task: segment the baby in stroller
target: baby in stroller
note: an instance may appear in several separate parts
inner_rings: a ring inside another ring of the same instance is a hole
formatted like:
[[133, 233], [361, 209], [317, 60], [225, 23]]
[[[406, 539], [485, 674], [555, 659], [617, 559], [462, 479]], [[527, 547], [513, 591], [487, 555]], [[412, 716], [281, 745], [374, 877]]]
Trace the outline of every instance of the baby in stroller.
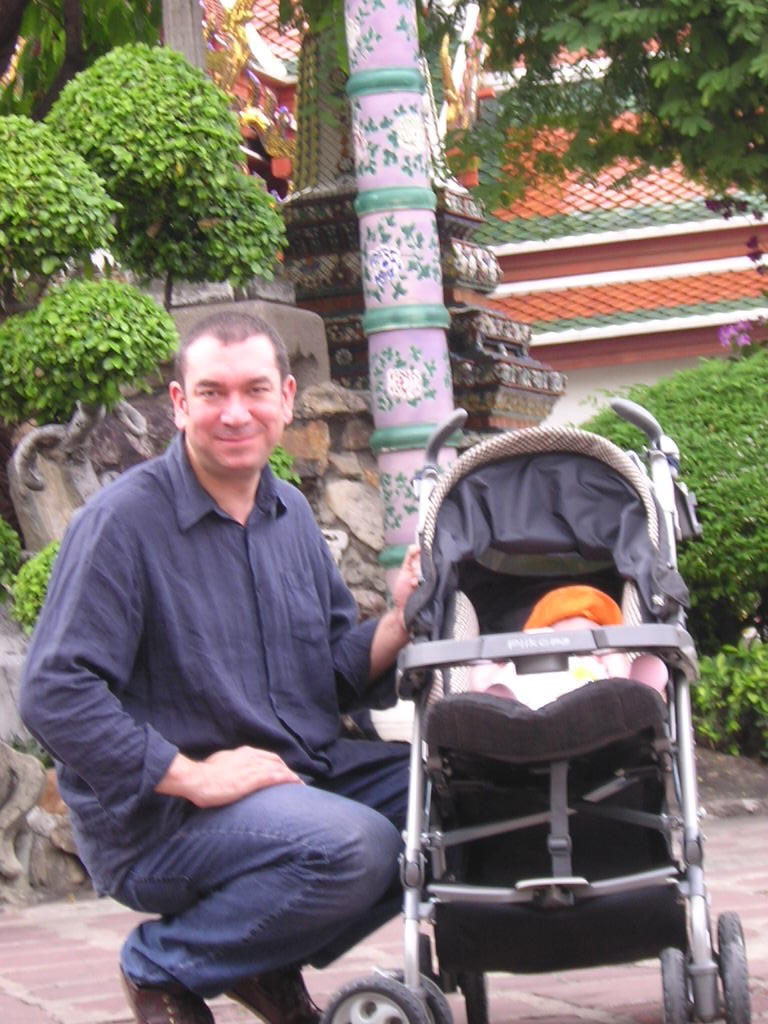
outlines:
[[[469, 690], [518, 700], [530, 707], [536, 708], [561, 695], [597, 679], [614, 678], [633, 679], [655, 688], [664, 698], [668, 679], [668, 672], [662, 660], [655, 655], [639, 654], [633, 658], [622, 651], [569, 658], [568, 670], [545, 684], [528, 676], [518, 676], [514, 662], [494, 662], [476, 666], [471, 671]], [[574, 629], [589, 628], [593, 625], [621, 625], [624, 621], [621, 610], [612, 597], [597, 588], [582, 584], [559, 587], [546, 593], [534, 606], [523, 627], [524, 631], [548, 629]]]

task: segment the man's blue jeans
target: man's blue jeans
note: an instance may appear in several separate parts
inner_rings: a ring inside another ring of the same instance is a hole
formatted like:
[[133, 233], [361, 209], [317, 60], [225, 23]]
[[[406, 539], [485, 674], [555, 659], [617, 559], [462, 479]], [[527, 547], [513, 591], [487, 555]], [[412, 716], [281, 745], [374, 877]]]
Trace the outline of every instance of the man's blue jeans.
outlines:
[[219, 995], [243, 978], [289, 964], [328, 959], [329, 948], [338, 954], [387, 917], [378, 912], [385, 906], [390, 915], [398, 909], [398, 859], [406, 805], [407, 747], [382, 743], [382, 762], [364, 767], [362, 775], [334, 781], [335, 793], [309, 785], [289, 784], [270, 787], [225, 807], [194, 811], [176, 833], [160, 842], [136, 863], [114, 897], [132, 908], [163, 916], [141, 923], [127, 938], [121, 957], [122, 969], [139, 985], [161, 986], [175, 980], [205, 998]]

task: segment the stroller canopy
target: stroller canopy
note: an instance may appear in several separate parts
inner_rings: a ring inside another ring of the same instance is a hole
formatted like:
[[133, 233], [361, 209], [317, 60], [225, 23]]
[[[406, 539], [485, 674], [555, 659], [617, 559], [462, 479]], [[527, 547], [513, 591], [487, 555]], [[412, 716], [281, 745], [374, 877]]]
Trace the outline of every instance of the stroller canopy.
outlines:
[[563, 428], [532, 428], [490, 438], [467, 451], [450, 467], [433, 492], [421, 534], [422, 584], [412, 596], [406, 613], [413, 632], [438, 637], [449, 596], [472, 580], [475, 592], [499, 591], [499, 579], [509, 593], [521, 579], [542, 576], [545, 589], [554, 580], [610, 574], [619, 582], [630, 581], [636, 586], [642, 621], [667, 621], [689, 603], [686, 585], [672, 565], [672, 548], [647, 475], [631, 458], [607, 440], [582, 431]]

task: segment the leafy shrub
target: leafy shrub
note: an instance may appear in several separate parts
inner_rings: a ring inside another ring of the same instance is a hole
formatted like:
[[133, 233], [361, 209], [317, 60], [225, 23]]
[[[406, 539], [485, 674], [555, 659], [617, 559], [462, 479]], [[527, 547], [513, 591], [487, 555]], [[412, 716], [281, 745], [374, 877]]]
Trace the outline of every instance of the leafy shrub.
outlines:
[[133, 287], [117, 281], [92, 281], [75, 280], [51, 291], [32, 312], [9, 318], [0, 327], [0, 417], [11, 423], [33, 418], [44, 421], [68, 421], [78, 401], [90, 406], [112, 406], [121, 398], [120, 387], [152, 371], [174, 351], [178, 336], [171, 317], [149, 297]]
[[94, 248], [110, 246], [115, 235], [110, 217], [120, 208], [107, 194], [104, 183], [79, 154], [67, 148], [48, 127], [19, 116], [0, 117], [0, 282], [5, 286], [6, 302], [13, 287], [28, 274], [45, 278], [62, 269], [70, 258], [87, 256]]
[[729, 753], [760, 757], [768, 760], [768, 645], [757, 643], [747, 648], [727, 645], [714, 656], [701, 658], [701, 681], [692, 691], [695, 724], [698, 734], [717, 748]]
[[171, 49], [138, 44], [115, 48], [73, 79], [64, 89], [46, 119], [58, 136], [81, 155], [105, 181], [110, 194], [124, 205], [116, 219], [117, 241], [113, 249], [122, 263], [141, 274], [196, 279], [243, 281], [257, 274], [271, 275], [277, 251], [284, 241], [284, 227], [273, 198], [239, 169], [241, 135], [227, 96], [204, 74]]
[[15, 529], [8, 523], [0, 517], [0, 601], [4, 601], [11, 582], [18, 569], [21, 558], [21, 545], [19, 536]]
[[12, 748], [18, 752], [24, 754], [34, 757], [47, 769], [54, 767], [54, 762], [51, 756], [34, 737], [29, 736], [22, 738], [14, 738], [11, 743]]
[[[768, 470], [768, 350], [757, 350], [747, 360], [704, 360], [695, 368], [678, 372], [652, 385], [630, 388], [629, 397], [649, 409], [681, 449], [681, 478], [697, 496], [703, 537], [680, 550], [679, 567], [690, 589], [692, 605], [688, 626], [702, 653], [713, 654], [726, 644], [735, 645], [745, 626], [765, 623], [768, 610], [768, 504], [765, 493]], [[636, 429], [620, 420], [611, 410], [602, 411], [584, 426], [613, 440], [623, 448], [641, 449], [645, 440]]]
[[13, 604], [11, 608], [11, 616], [28, 632], [32, 631], [44, 602], [53, 565], [60, 546], [59, 541], [53, 541], [23, 564], [16, 576], [12, 585]]
[[273, 450], [269, 458], [269, 464], [276, 477], [299, 486], [302, 480], [294, 468], [294, 459], [292, 455], [284, 449], [281, 445], [277, 445]]

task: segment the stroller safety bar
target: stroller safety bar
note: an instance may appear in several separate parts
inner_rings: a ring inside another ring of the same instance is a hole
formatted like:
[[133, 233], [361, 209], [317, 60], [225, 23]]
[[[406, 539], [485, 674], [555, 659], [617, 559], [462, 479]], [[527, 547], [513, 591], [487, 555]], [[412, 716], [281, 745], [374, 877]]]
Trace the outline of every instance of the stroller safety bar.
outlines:
[[565, 630], [546, 632], [487, 634], [465, 640], [437, 640], [411, 644], [401, 651], [398, 660], [398, 669], [402, 674], [426, 668], [446, 668], [457, 664], [514, 658], [519, 672], [526, 672], [526, 660], [530, 671], [557, 671], [570, 655], [591, 653], [600, 650], [661, 652], [693, 682], [697, 671], [697, 658], [692, 638], [682, 627], [662, 624], [649, 624], [638, 626], [610, 626], [587, 630]]

